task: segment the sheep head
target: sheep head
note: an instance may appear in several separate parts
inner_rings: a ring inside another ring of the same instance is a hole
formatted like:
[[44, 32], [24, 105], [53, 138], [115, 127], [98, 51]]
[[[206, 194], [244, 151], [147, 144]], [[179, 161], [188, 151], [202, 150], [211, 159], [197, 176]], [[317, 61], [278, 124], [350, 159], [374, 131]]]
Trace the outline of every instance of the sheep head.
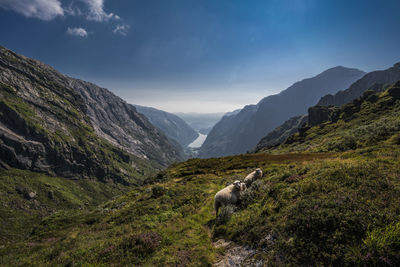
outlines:
[[241, 182], [242, 181], [237, 180], [233, 182], [234, 188], [237, 190], [241, 190], [242, 187]]

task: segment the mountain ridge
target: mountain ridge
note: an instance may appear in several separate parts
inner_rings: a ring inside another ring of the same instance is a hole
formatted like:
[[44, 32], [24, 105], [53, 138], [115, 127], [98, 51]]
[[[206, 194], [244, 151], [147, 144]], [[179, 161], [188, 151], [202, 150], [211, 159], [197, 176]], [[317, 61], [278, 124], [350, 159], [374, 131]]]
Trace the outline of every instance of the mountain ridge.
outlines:
[[[362, 96], [365, 91], [373, 91], [378, 92], [384, 90], [391, 83], [393, 83], [400, 79], [400, 63], [396, 63], [391, 67], [385, 70], [373, 71], [368, 73], [351, 85], [347, 90], [337, 92], [334, 96], [329, 94], [321, 98], [317, 105], [308, 109], [312, 111], [318, 110], [318, 106], [327, 106], [331, 105], [340, 106], [350, 102]], [[308, 121], [309, 116], [305, 117], [300, 123], [294, 123], [298, 116], [289, 119], [262, 138], [253, 151], [257, 151], [263, 149], [282, 143], [288, 137], [287, 133], [295, 134], [300, 129], [304, 122]], [[324, 111], [326, 109], [319, 109], [320, 111]], [[315, 118], [310, 119], [315, 121]], [[317, 122], [320, 119], [316, 119]]]
[[244, 153], [254, 148], [262, 137], [289, 118], [296, 115], [305, 113], [308, 107], [316, 103], [320, 98], [328, 92], [335, 92], [341, 88], [346, 88], [365, 74], [360, 70], [338, 66], [339, 67], [330, 68], [311, 78], [307, 78], [295, 83], [278, 94], [269, 96], [262, 99], [255, 105], [247, 105], [236, 114], [224, 117], [214, 126], [200, 150], [200, 157], [214, 157]]
[[99, 179], [109, 179], [125, 183], [136, 179], [155, 168], [161, 168], [173, 162], [183, 159], [183, 151], [172, 143], [141, 114], [134, 108], [108, 90], [87, 82], [65, 76], [44, 63], [17, 54], [0, 46], [0, 110], [1, 138], [0, 146], [2, 167], [15, 167], [43, 172], [64, 177], [80, 177], [93, 176]]
[[393, 65], [393, 66], [387, 69], [383, 70], [379, 70], [370, 72], [365, 75], [345, 90], [338, 92], [334, 95], [329, 94], [321, 98], [317, 104], [325, 106], [332, 105], [340, 106], [350, 102], [354, 99], [361, 96], [364, 91], [368, 89], [375, 84], [380, 84], [385, 85], [394, 83], [400, 79], [400, 62]]

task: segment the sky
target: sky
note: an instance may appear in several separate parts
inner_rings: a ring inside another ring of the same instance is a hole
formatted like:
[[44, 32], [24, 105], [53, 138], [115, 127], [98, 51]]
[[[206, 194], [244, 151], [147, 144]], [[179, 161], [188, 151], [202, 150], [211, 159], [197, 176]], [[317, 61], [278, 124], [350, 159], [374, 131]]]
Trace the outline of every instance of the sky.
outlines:
[[394, 0], [219, 0], [7, 0], [0, 0], [0, 44], [16, 52], [43, 62], [70, 76], [93, 82], [112, 91], [130, 103], [154, 107], [171, 112], [195, 112], [199, 113], [228, 112], [259, 101], [263, 97], [277, 93], [297, 81], [314, 76], [329, 68], [340, 65], [368, 71], [387, 68], [400, 61], [400, 0]]

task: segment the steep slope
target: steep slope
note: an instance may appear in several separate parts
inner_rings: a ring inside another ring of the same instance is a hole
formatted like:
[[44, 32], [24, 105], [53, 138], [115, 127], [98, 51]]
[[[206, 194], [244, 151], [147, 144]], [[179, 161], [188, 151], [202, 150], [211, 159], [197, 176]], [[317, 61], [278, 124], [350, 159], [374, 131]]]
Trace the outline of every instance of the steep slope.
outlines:
[[256, 105], [249, 105], [236, 114], [224, 117], [217, 123], [209, 134], [200, 151], [200, 157], [215, 157], [243, 153], [255, 147], [262, 137], [288, 119], [296, 115], [303, 114], [306, 112], [308, 107], [314, 105], [319, 100], [321, 96], [331, 93], [336, 92], [342, 88], [346, 88], [365, 74], [358, 69], [351, 69], [339, 66], [325, 71], [315, 77], [303, 80], [294, 84], [290, 87], [276, 95], [269, 96], [263, 99]]
[[324, 106], [332, 105], [339, 106], [348, 103], [361, 96], [363, 93], [365, 91], [376, 84], [385, 85], [394, 83], [400, 80], [400, 63], [397, 63], [392, 67], [385, 70], [369, 72], [364, 76], [353, 84], [346, 90], [340, 91], [333, 95], [329, 94], [321, 98], [317, 105]]
[[162, 130], [165, 135], [179, 143], [184, 149], [200, 135], [182, 119], [176, 115], [163, 111], [154, 108], [135, 105], [137, 111], [141, 113], [147, 117], [152, 124]]
[[2, 226], [0, 229], [0, 242], [4, 244], [29, 237], [33, 229], [40, 223], [43, 218], [56, 212], [81, 209], [90, 209], [113, 198], [117, 195], [121, 195], [127, 192], [129, 187], [116, 183], [105, 183], [87, 179], [80, 179], [76, 180], [59, 177], [49, 176], [41, 173], [24, 170], [14, 169], [0, 170], [0, 223]]
[[264, 137], [262, 138], [253, 151], [258, 151], [264, 148], [272, 147], [280, 144], [286, 140], [290, 136], [298, 132], [298, 129], [304, 125], [308, 120], [308, 115], [302, 115], [293, 117], [286, 121], [281, 125], [276, 128]]
[[181, 159], [183, 154], [180, 148], [171, 144], [165, 136], [134, 108], [107, 90], [90, 83], [68, 77], [59, 73], [43, 63], [18, 55], [7, 49], [0, 47], [0, 164], [6, 168], [12, 167], [37, 171], [64, 177], [90, 177], [105, 181], [110, 180], [123, 183], [137, 182], [147, 173]]

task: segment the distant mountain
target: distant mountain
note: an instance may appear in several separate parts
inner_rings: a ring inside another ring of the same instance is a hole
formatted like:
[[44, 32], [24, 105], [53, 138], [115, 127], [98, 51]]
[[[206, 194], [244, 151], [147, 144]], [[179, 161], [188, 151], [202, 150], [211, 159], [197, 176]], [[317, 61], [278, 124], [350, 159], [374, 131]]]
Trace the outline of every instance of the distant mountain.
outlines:
[[179, 117], [186, 121], [192, 128], [201, 133], [206, 135], [210, 132], [212, 128], [221, 118], [224, 114], [225, 113], [204, 113], [206, 114], [198, 113], [176, 113]]
[[249, 105], [243, 108], [240, 112], [224, 116], [214, 127], [209, 134], [206, 140], [201, 148], [199, 156], [204, 158], [211, 157], [216, 157], [244, 153], [255, 147], [262, 137], [288, 119], [297, 115], [306, 113], [308, 107], [314, 105], [320, 98], [320, 97], [329, 93], [334, 93], [343, 88], [348, 88], [355, 81], [362, 77], [365, 73], [362, 71], [339, 66], [334, 68], [329, 69], [314, 77], [297, 82], [285, 90], [278, 94], [269, 96], [263, 99], [256, 105]]
[[184, 149], [200, 135], [182, 119], [176, 115], [160, 110], [154, 108], [134, 105], [138, 111], [147, 117], [152, 124], [162, 130], [165, 135], [179, 143]]
[[17, 54], [0, 46], [0, 166], [4, 168], [12, 168], [26, 169], [66, 177], [82, 178], [89, 177], [104, 181], [111, 180], [123, 183], [129, 183], [153, 170], [184, 158], [183, 150], [177, 145], [172, 144], [166, 136], [133, 107], [109, 91], [94, 84], [65, 76], [44, 64]]
[[370, 72], [354, 83], [347, 89], [343, 91], [340, 91], [333, 95], [329, 94], [321, 98], [317, 105], [327, 106], [330, 105], [340, 106], [344, 104], [348, 103], [362, 95], [364, 91], [365, 91], [376, 84], [385, 85], [391, 84], [397, 82], [400, 78], [400, 62], [391, 67], [385, 70], [376, 71]]

